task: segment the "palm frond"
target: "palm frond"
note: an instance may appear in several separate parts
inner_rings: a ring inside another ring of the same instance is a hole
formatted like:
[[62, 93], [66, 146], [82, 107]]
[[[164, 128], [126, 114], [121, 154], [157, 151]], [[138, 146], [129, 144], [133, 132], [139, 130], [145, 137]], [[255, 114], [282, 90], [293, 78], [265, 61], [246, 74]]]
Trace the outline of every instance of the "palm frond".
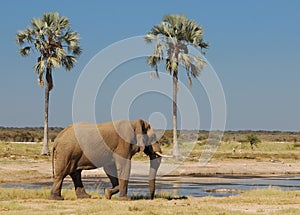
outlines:
[[172, 26], [175, 27], [179, 27], [177, 26], [181, 25], [186, 22], [187, 18], [186, 19], [186, 15], [182, 14], [183, 15], [173, 14], [167, 14], [165, 17], [164, 15], [163, 22], [167, 22], [168, 23]]
[[34, 42], [35, 49], [39, 51], [39, 52], [43, 52], [43, 49], [44, 51], [46, 47], [45, 44], [38, 39], [35, 39]]
[[151, 42], [156, 40], [157, 41], [161, 40], [160, 39], [160, 37], [151, 33], [150, 33], [146, 34], [146, 36], [144, 38], [144, 39], [147, 43], [151, 43]]
[[17, 44], [22, 45], [24, 44], [24, 41], [26, 37], [26, 35], [23, 31], [19, 31], [18, 35], [17, 33], [16, 36], [16, 40]]
[[60, 17], [59, 24], [60, 27], [61, 25], [61, 28], [65, 29], [69, 29], [70, 27], [70, 23], [68, 18], [64, 17]]
[[204, 67], [206, 63], [205, 60], [198, 56], [194, 56], [192, 61], [188, 70], [188, 73], [189, 71], [191, 75], [195, 78], [199, 76], [201, 71]]
[[51, 56], [47, 58], [46, 63], [46, 67], [49, 68], [58, 68], [60, 65], [60, 59], [56, 56]]
[[152, 68], [156, 68], [157, 66], [158, 63], [159, 65], [160, 60], [159, 56], [154, 54], [152, 55], [151, 55], [147, 58], [147, 62]]
[[66, 53], [64, 49], [60, 47], [56, 47], [55, 52], [56, 55], [58, 59], [63, 59], [61, 58], [65, 57]]
[[38, 84], [41, 86], [39, 87], [44, 87], [44, 83], [43, 78], [44, 72], [40, 73], [39, 72], [38, 80]]
[[33, 27], [34, 31], [41, 33], [42, 29], [43, 31], [44, 26], [44, 22], [39, 18], [34, 18], [32, 19], [31, 20], [31, 26]]
[[70, 53], [71, 51], [73, 55], [79, 56], [82, 52], [82, 48], [81, 47], [77, 45], [77, 46], [70, 47], [69, 45], [68, 50]]
[[187, 54], [180, 52], [178, 55], [178, 60], [181, 65], [187, 70], [188, 70], [192, 61], [191, 57]]
[[67, 44], [68, 50], [68, 52], [70, 52], [75, 55], [80, 55], [82, 51], [82, 50], [79, 45], [79, 35], [75, 32], [71, 32], [67, 34], [62, 38]]
[[27, 47], [24, 47], [19, 50], [19, 54], [22, 56], [27, 56], [31, 53], [30, 52], [31, 47], [29, 46], [25, 46]]
[[74, 44], [78, 43], [79, 39], [79, 36], [77, 32], [69, 31], [68, 31], [63, 35], [64, 36], [60, 38], [69, 45], [72, 43]]
[[45, 64], [44, 60], [40, 57], [39, 57], [37, 62], [34, 67], [35, 71], [39, 74], [43, 74], [45, 70]]
[[77, 58], [76, 57], [71, 55], [67, 55], [66, 57], [65, 55], [65, 59], [64, 57], [61, 62], [62, 66], [66, 68], [67, 71], [69, 71], [74, 67], [74, 63], [77, 62]]
[[47, 12], [45, 13], [44, 14], [42, 20], [43, 21], [45, 25], [49, 27], [54, 25], [55, 26], [60, 26], [58, 25], [60, 17], [60, 16], [58, 12]]
[[205, 48], [206, 50], [209, 46], [209, 43], [207, 42], [203, 42], [201, 41], [198, 45], [201, 49], [201, 53], [204, 54], [205, 54]]
[[31, 32], [33, 32], [31, 28], [29, 28], [22, 31], [19, 31], [18, 35], [17, 33], [16, 36], [16, 40], [17, 44], [22, 45], [26, 42], [31, 43], [33, 42], [33, 38], [34, 34]]
[[163, 29], [163, 33], [162, 31], [163, 35], [164, 35], [168, 37], [174, 37], [175, 33], [174, 34], [174, 29], [169, 24], [165, 22], [162, 23]]
[[166, 69], [170, 75], [172, 72], [171, 60], [169, 58], [167, 59], [166, 60]]
[[177, 73], [178, 69], [178, 62], [177, 62], [173, 60], [171, 62], [171, 70], [176, 73]]
[[190, 74], [190, 73], [187, 69], [187, 75], [189, 82], [189, 86], [192, 87], [193, 85], [192, 80]]
[[194, 56], [194, 60], [193, 58], [194, 63], [199, 71], [201, 71], [204, 67], [206, 64], [205, 60], [202, 58], [198, 56]]
[[161, 34], [164, 35], [165, 35], [164, 28], [164, 26], [162, 22], [161, 24], [157, 25], [154, 26], [151, 31], [150, 34], [157, 35]]
[[188, 46], [189, 45], [185, 44], [185, 41], [179, 41], [179, 44], [178, 42], [177, 46], [181, 53], [182, 51], [184, 54], [188, 54], [189, 53]]

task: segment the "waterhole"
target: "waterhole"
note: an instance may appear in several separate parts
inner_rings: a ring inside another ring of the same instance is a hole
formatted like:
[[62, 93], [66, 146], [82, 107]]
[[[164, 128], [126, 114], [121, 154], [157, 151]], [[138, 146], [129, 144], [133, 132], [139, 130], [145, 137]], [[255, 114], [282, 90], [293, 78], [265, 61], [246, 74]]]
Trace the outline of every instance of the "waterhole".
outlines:
[[[157, 178], [156, 185], [156, 192], [180, 197], [185, 196], [192, 196], [196, 197], [211, 196], [220, 197], [236, 195], [245, 190], [258, 189], [263, 189], [271, 186], [285, 190], [300, 190], [300, 176], [275, 176], [269, 177], [251, 176], [229, 176], [207, 177], [191, 177], [193, 176], [167, 177], [165, 176]], [[142, 195], [146, 196], [149, 194], [147, 177], [141, 177], [135, 176], [130, 178], [128, 189], [128, 196], [137, 195]], [[104, 188], [111, 187], [111, 185], [107, 177], [102, 176], [100, 177], [92, 177], [84, 178], [83, 181], [85, 187], [88, 192], [91, 191], [99, 193], [103, 195]], [[45, 183], [23, 184], [18, 183], [10, 184], [2, 184], [1, 186], [5, 188], [37, 189], [51, 189], [52, 182], [43, 182]], [[74, 189], [72, 182], [70, 178], [66, 178], [63, 185], [63, 189]]]

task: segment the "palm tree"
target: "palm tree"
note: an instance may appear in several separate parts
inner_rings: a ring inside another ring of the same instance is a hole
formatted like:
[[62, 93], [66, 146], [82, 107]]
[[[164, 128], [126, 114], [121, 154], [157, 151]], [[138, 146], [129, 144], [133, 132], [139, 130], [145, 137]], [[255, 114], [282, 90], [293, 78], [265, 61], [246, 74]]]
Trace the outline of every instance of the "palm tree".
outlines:
[[[60, 16], [58, 12], [44, 13], [43, 18], [35, 18], [31, 19], [30, 26], [16, 34], [16, 41], [21, 47], [18, 53], [22, 56], [28, 56], [34, 48], [38, 54], [37, 62], [34, 67], [35, 72], [38, 74], [38, 82], [41, 87], [45, 87], [45, 110], [44, 133], [44, 143], [41, 154], [44, 155], [50, 155], [48, 143], [48, 120], [49, 98], [49, 94], [53, 87], [52, 72], [54, 68], [64, 67], [68, 71], [74, 67], [74, 63], [77, 62], [77, 57], [81, 54], [81, 49], [79, 45], [79, 37], [78, 33], [71, 30], [69, 20], [67, 17]], [[46, 83], [44, 85], [44, 78]]]
[[200, 71], [204, 68], [205, 62], [201, 57], [190, 53], [188, 47], [190, 45], [201, 49], [201, 51], [204, 55], [204, 49], [208, 47], [208, 43], [203, 41], [203, 32], [202, 27], [193, 20], [188, 19], [185, 15], [170, 14], [165, 16], [160, 24], [154, 26], [150, 32], [145, 37], [145, 41], [149, 43], [156, 41], [155, 49], [151, 56], [148, 57], [147, 63], [153, 68], [155, 68], [157, 77], [158, 77], [158, 64], [165, 60], [166, 69], [173, 79], [173, 141], [174, 145], [173, 152], [173, 157], [180, 157], [177, 138], [177, 102], [178, 80], [179, 65], [181, 65], [185, 70], [190, 83], [190, 87], [192, 87], [192, 81], [191, 77], [196, 77], [200, 75]]

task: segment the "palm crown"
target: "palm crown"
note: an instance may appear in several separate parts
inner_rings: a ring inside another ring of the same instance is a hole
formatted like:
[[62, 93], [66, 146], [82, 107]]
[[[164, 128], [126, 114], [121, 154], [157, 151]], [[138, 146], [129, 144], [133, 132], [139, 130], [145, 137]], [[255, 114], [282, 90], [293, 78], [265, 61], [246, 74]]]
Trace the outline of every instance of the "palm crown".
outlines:
[[[16, 35], [17, 43], [23, 47], [18, 51], [22, 56], [26, 56], [30, 54], [33, 48], [34, 48], [38, 51], [40, 55], [34, 67], [35, 71], [39, 74], [38, 80], [40, 85], [43, 86], [43, 76], [46, 69], [52, 70], [53, 68], [57, 68], [61, 66], [65, 67], [67, 70], [71, 70], [77, 60], [77, 56], [79, 56], [81, 52], [81, 49], [79, 45], [79, 35], [75, 32], [71, 31], [70, 26], [69, 19], [65, 17], [60, 16], [56, 11], [55, 13], [45, 13], [42, 18], [35, 18], [31, 20], [31, 26], [26, 29], [21, 31]], [[50, 90], [51, 90], [53, 86], [52, 79], [51, 77]]]
[[208, 43], [203, 42], [203, 31], [201, 26], [197, 24], [194, 20], [187, 19], [186, 15], [178, 15], [170, 14], [165, 16], [160, 24], [154, 26], [150, 32], [145, 36], [145, 41], [150, 43], [156, 41], [155, 49], [152, 55], [148, 57], [148, 64], [156, 69], [156, 73], [158, 76], [158, 64], [162, 61], [166, 60], [166, 69], [170, 74], [174, 73], [178, 74], [178, 64], [182, 65], [186, 70], [191, 85], [192, 83], [191, 76], [196, 77], [199, 75], [205, 64], [205, 62], [200, 56], [190, 54], [187, 46], [191, 45], [195, 47], [201, 48], [202, 53], [204, 53], [204, 49], [208, 47]]

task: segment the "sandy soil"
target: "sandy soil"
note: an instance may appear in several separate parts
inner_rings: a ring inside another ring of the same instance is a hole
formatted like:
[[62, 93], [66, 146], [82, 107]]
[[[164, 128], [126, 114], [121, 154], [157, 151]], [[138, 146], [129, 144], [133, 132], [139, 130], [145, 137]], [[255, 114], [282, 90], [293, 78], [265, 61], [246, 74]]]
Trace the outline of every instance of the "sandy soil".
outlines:
[[[264, 176], [289, 174], [294, 175], [300, 174], [300, 161], [289, 162], [271, 161], [240, 160], [223, 161], [213, 160], [204, 166], [200, 166], [199, 163], [193, 162], [187, 162], [179, 164], [170, 163], [168, 160], [162, 162], [158, 174], [159, 176], [182, 175], [197, 175], [201, 176], [230, 175], [257, 175]], [[25, 171], [24, 175], [22, 179], [26, 178], [26, 171], [29, 181], [33, 177], [40, 174], [42, 178], [49, 179], [52, 175], [52, 169], [51, 162], [41, 161], [31, 161], [25, 160], [23, 161], [11, 161], [1, 162], [0, 169], [0, 173], [9, 172]], [[147, 175], [149, 170], [149, 162], [141, 162], [133, 161], [131, 173], [133, 175]], [[99, 175], [105, 175], [102, 167], [94, 170], [83, 171], [83, 175], [84, 177]], [[19, 181], [19, 177], [12, 177], [8, 182]], [[1, 180], [4, 181], [10, 176], [5, 176], [1, 173]]]
[[300, 161], [294, 162], [268, 161], [244, 160], [240, 160], [222, 161], [216, 160], [209, 162], [206, 166], [201, 166], [197, 163], [186, 163], [181, 166], [174, 171], [175, 174], [184, 175], [227, 175], [279, 175], [290, 174], [294, 175], [296, 174], [300, 174]]
[[[160, 167], [158, 175], [162, 176], [166, 175], [170, 176], [175, 175], [192, 175], [207, 176], [230, 175], [257, 175], [262, 176], [279, 175], [292, 174], [290, 175], [300, 174], [300, 161], [289, 162], [271, 161], [239, 160], [225, 161], [213, 160], [203, 167], [196, 163], [189, 162], [181, 164], [172, 164], [169, 160], [165, 160]], [[27, 182], [33, 183], [42, 181], [52, 183], [52, 171], [51, 162], [41, 161], [15, 160], [17, 161], [7, 160], [0, 160], [0, 183]], [[258, 214], [267, 214], [284, 209], [299, 208], [300, 204], [290, 205], [277, 205], [251, 204], [238, 202], [235, 204], [230, 204], [222, 203], [218, 204], [218, 207], [226, 209], [241, 211], [245, 214], [250, 213], [256, 213], [259, 211], [263, 211]], [[133, 162], [131, 175], [147, 175], [149, 168], [149, 162]], [[82, 172], [84, 177], [99, 176], [104, 175], [103, 168], [92, 170]], [[214, 200], [213, 200], [202, 203], [206, 206], [215, 206]]]

